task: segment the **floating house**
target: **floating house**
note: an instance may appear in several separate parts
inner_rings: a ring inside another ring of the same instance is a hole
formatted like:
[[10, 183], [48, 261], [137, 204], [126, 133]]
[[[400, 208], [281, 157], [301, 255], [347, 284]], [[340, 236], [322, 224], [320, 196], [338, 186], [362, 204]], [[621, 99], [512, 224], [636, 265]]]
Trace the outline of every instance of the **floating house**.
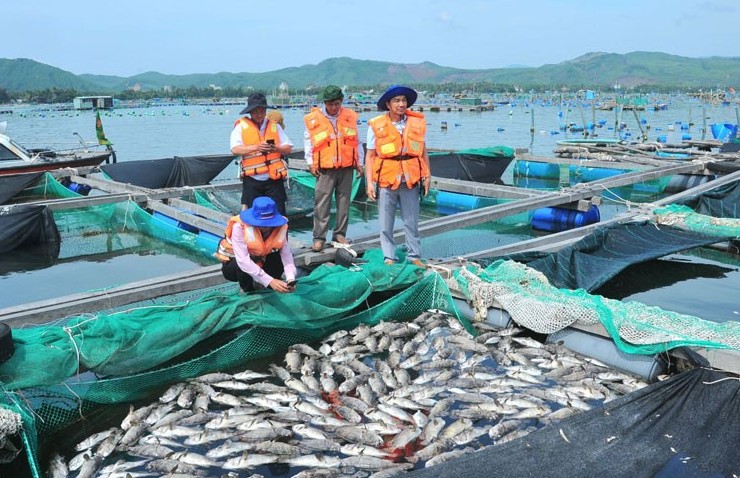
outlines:
[[113, 109], [113, 96], [80, 96], [74, 98], [73, 103], [74, 109], [79, 110], [102, 109]]

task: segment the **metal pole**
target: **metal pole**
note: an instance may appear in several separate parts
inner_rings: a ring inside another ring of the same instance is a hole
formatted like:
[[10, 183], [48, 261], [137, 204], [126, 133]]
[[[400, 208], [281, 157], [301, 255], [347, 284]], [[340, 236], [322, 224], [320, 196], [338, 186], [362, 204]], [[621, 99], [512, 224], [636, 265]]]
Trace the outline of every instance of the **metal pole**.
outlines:
[[706, 115], [705, 108], [706, 107], [702, 106], [702, 124], [701, 139], [704, 140], [706, 135], [707, 128], [706, 121]]

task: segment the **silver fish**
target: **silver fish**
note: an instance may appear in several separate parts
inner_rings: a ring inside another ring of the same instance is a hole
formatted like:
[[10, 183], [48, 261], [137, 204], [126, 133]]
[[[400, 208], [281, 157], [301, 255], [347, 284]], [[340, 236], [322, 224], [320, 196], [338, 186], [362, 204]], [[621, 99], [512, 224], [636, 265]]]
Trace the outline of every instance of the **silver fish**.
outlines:
[[335, 431], [336, 435], [346, 441], [358, 444], [362, 444], [377, 447], [382, 446], [384, 442], [383, 438], [378, 434], [372, 431], [358, 427], [350, 426], [339, 428]]
[[185, 382], [180, 382], [172, 385], [159, 397], [159, 401], [163, 403], [167, 403], [172, 401], [176, 399], [182, 391], [187, 385]]
[[138, 446], [129, 447], [126, 451], [126, 453], [133, 456], [158, 458], [164, 458], [168, 457], [174, 453], [174, 449], [161, 445], [136, 445]]
[[316, 468], [334, 468], [339, 467], [342, 462], [341, 458], [325, 455], [301, 455], [303, 456], [291, 457], [283, 461], [292, 466], [300, 466]]
[[[233, 374], [233, 378], [237, 380], [244, 381], [258, 380], [271, 377], [268, 374], [256, 372], [249, 370], [245, 370], [245, 371]], [[280, 367], [273, 365], [270, 368], [274, 375], [282, 379], [282, 377], [276, 371], [276, 369], [280, 369]]]
[[402, 449], [408, 444], [417, 438], [421, 434], [422, 430], [419, 428], [414, 427], [406, 428], [394, 437], [389, 446], [390, 449]]
[[372, 456], [351, 456], [341, 460], [342, 466], [349, 466], [362, 469], [375, 470], [398, 466], [394, 463], [385, 459]]
[[327, 435], [320, 429], [303, 424], [297, 424], [292, 427], [293, 433], [302, 437], [312, 439], [323, 440], [327, 439]]
[[194, 378], [193, 381], [203, 383], [209, 384], [215, 382], [225, 381], [233, 379], [233, 375], [225, 373], [219, 372], [213, 372], [215, 373], [210, 373], [199, 376]]
[[457, 449], [442, 453], [431, 458], [425, 463], [425, 467], [431, 467], [443, 462], [451, 460], [459, 457], [465, 454], [470, 453], [475, 451], [472, 447], [467, 447], [463, 449]]
[[91, 435], [80, 442], [75, 446], [75, 451], [80, 451], [87, 450], [97, 445], [112, 435], [117, 432], [118, 428], [110, 428], [108, 429]]
[[336, 452], [340, 451], [340, 444], [333, 440], [329, 439], [309, 439], [300, 441], [298, 445], [305, 450], [311, 451], [326, 452]]
[[105, 457], [96, 455], [86, 460], [82, 465], [77, 475], [77, 478], [91, 478], [96, 475], [98, 470]]
[[341, 453], [346, 455], [357, 456], [372, 456], [381, 458], [390, 456], [389, 452], [370, 446], [371, 445], [355, 444], [350, 444], [342, 445], [340, 449]]
[[181, 461], [181, 462], [201, 467], [215, 467], [220, 466], [219, 462], [205, 456], [197, 453], [184, 451], [185, 452], [176, 452], [169, 456], [169, 459]]
[[217, 447], [209, 449], [206, 453], [206, 457], [213, 459], [223, 458], [235, 455], [240, 454], [246, 451], [252, 451], [256, 448], [256, 443], [225, 440], [222, 444]]

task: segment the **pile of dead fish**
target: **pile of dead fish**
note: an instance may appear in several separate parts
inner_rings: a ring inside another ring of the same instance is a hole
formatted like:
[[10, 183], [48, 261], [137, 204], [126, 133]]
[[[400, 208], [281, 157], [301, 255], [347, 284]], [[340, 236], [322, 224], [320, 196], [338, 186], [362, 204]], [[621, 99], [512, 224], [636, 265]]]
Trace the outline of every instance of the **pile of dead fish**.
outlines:
[[640, 380], [573, 353], [556, 344], [543, 344], [525, 336], [519, 328], [497, 330], [477, 323], [479, 335], [472, 337], [453, 316], [430, 310], [409, 323], [384, 322], [335, 333], [313, 348], [303, 343], [289, 347], [283, 364], [270, 364], [269, 372], [213, 373], [171, 386], [155, 403], [131, 411], [121, 424], [87, 438], [76, 446], [77, 455], [68, 460], [56, 454], [48, 465], [48, 476], [94, 477], [205, 476], [389, 476], [419, 467], [428, 467], [479, 449], [519, 438], [537, 429], [646, 385]]

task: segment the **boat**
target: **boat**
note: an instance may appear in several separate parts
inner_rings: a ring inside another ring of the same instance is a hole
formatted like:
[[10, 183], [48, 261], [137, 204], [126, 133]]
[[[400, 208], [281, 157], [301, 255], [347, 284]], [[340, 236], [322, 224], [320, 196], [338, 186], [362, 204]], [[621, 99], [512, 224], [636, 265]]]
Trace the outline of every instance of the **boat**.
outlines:
[[500, 182], [501, 177], [515, 156], [514, 149], [503, 146], [493, 146], [495, 147], [473, 148], [453, 151], [437, 152], [429, 151], [430, 168], [433, 176], [442, 178], [464, 180], [485, 183], [495, 183]]
[[78, 147], [69, 149], [34, 148], [28, 149], [13, 141], [5, 132], [5, 126], [0, 122], [0, 176], [12, 175], [24, 173], [49, 171], [64, 168], [76, 168], [90, 166], [97, 166], [104, 162], [108, 162], [114, 153], [113, 148], [96, 145], [87, 145], [83, 143]]

